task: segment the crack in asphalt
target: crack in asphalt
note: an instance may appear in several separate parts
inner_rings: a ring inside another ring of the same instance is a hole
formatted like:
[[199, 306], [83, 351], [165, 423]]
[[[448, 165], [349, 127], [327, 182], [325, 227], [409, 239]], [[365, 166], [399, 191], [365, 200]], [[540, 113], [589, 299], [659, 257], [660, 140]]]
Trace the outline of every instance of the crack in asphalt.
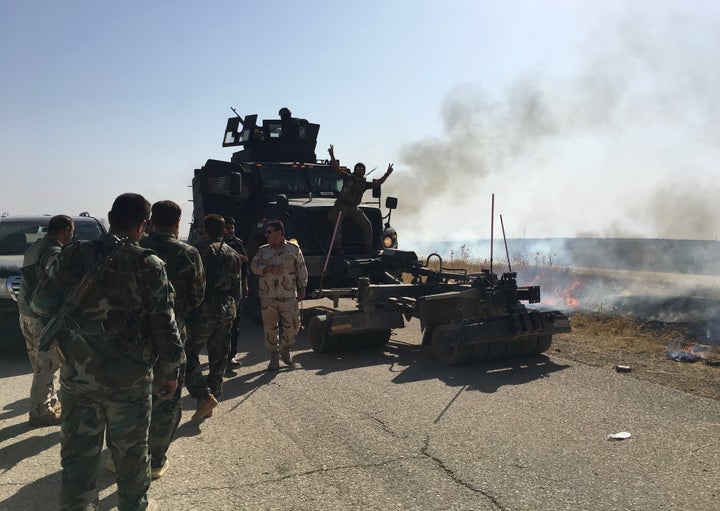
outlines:
[[429, 435], [426, 435], [423, 447], [421, 451], [422, 455], [431, 460], [455, 483], [483, 496], [489, 500], [497, 509], [502, 510], [504, 509], [496, 497], [488, 491], [481, 488], [476, 488], [456, 475], [456, 472], [447, 466], [443, 461], [443, 460], [430, 453], [430, 440]]
[[403, 436], [399, 435], [389, 426], [387, 422], [369, 413], [364, 412], [361, 414], [380, 425], [381, 429], [387, 433], [392, 437], [400, 439], [404, 438]]
[[330, 467], [325, 466], [303, 472], [292, 473], [274, 478], [251, 482], [240, 485], [232, 485], [235, 486], [242, 486], [247, 487], [256, 486], [268, 483], [272, 483], [298, 477], [302, 477], [319, 473], [331, 472], [359, 468], [370, 468], [386, 466], [399, 461], [415, 459], [420, 459], [419, 456], [402, 456], [380, 462], [352, 464], [348, 465], [342, 465]]
[[[505, 509], [494, 495], [487, 490], [475, 487], [458, 476], [455, 471], [448, 467], [442, 459], [430, 453], [430, 437], [426, 434], [423, 445], [418, 454], [410, 456], [401, 456], [379, 462], [342, 465], [330, 467], [324, 466], [314, 469], [301, 472], [290, 473], [282, 476], [250, 482], [238, 485], [236, 484], [232, 487], [251, 487], [288, 480], [289, 479], [308, 476], [320, 473], [332, 472], [360, 468], [371, 468], [387, 466], [399, 461], [423, 459], [427, 459], [431, 461], [438, 467], [456, 484], [484, 497], [497, 509], [501, 511]], [[369, 417], [375, 420], [386, 428], [391, 434], [392, 432], [384, 422], [368, 414]]]

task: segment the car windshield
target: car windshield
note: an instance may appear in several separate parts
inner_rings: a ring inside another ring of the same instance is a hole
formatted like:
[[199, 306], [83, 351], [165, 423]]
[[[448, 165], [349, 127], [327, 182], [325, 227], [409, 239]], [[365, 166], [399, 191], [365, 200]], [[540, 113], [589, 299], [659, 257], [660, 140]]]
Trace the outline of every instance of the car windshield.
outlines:
[[[23, 255], [30, 246], [45, 235], [47, 231], [47, 227], [50, 217], [43, 221], [12, 221], [0, 222], [0, 255]], [[104, 232], [97, 222], [90, 222], [84, 223], [76, 222], [73, 241], [80, 239], [85, 240], [97, 239]]]

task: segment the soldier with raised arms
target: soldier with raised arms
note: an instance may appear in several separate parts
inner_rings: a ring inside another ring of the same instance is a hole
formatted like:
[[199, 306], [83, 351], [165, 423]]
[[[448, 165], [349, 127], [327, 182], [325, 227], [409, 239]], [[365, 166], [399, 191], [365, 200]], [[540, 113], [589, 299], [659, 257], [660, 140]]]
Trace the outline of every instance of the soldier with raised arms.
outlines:
[[337, 252], [342, 253], [342, 222], [348, 217], [362, 229], [365, 253], [369, 253], [372, 249], [372, 224], [363, 211], [359, 208], [363, 195], [366, 190], [381, 186], [393, 171], [393, 163], [389, 164], [386, 172], [381, 178], [368, 182], [365, 176], [366, 168], [364, 164], [359, 162], [355, 165], [352, 173], [348, 172], [346, 168], [340, 166], [335, 157], [334, 146], [330, 145], [328, 151], [331, 158], [331, 164], [336, 172], [343, 180], [343, 186], [338, 197], [328, 214], [328, 222], [337, 227], [334, 246], [337, 248]]

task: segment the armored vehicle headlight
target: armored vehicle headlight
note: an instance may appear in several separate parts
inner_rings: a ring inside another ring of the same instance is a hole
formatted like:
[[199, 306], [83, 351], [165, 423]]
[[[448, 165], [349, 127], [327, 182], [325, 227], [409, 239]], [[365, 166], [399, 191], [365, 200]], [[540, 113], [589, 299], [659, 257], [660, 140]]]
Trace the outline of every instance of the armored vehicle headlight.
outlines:
[[383, 245], [387, 248], [389, 248], [393, 246], [393, 240], [392, 236], [385, 236], [383, 239]]

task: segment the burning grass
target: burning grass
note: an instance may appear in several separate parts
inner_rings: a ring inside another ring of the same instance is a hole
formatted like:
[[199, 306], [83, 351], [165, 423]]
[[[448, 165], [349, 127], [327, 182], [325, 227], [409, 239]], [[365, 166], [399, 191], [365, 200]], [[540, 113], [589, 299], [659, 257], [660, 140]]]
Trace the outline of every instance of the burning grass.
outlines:
[[[634, 301], [625, 298], [631, 285], [636, 286], [632, 291], [637, 292], [639, 281], [641, 290], [647, 287], [645, 276], [630, 282], [627, 275], [618, 276], [613, 272], [585, 270], [581, 274], [570, 268], [513, 261], [512, 270], [518, 273], [518, 286], [537, 285], [541, 286], [541, 305], [559, 309], [569, 315], [573, 332], [555, 336], [549, 352], [585, 364], [615, 370], [620, 366], [630, 366], [629, 376], [720, 401], [720, 328], [714, 314], [706, 312], [712, 319], [688, 322], [679, 319], [691, 307], [697, 307], [698, 301], [691, 301], [682, 293], [674, 296], [672, 287], [661, 281], [661, 287], [670, 293], [662, 299], [647, 300], [642, 296]], [[471, 274], [489, 268], [489, 261], [466, 257], [442, 262], [443, 268], [464, 268]], [[500, 273], [507, 270], [507, 262], [493, 263], [493, 272]], [[432, 257], [427, 263], [431, 268], [438, 269], [441, 261]]]

